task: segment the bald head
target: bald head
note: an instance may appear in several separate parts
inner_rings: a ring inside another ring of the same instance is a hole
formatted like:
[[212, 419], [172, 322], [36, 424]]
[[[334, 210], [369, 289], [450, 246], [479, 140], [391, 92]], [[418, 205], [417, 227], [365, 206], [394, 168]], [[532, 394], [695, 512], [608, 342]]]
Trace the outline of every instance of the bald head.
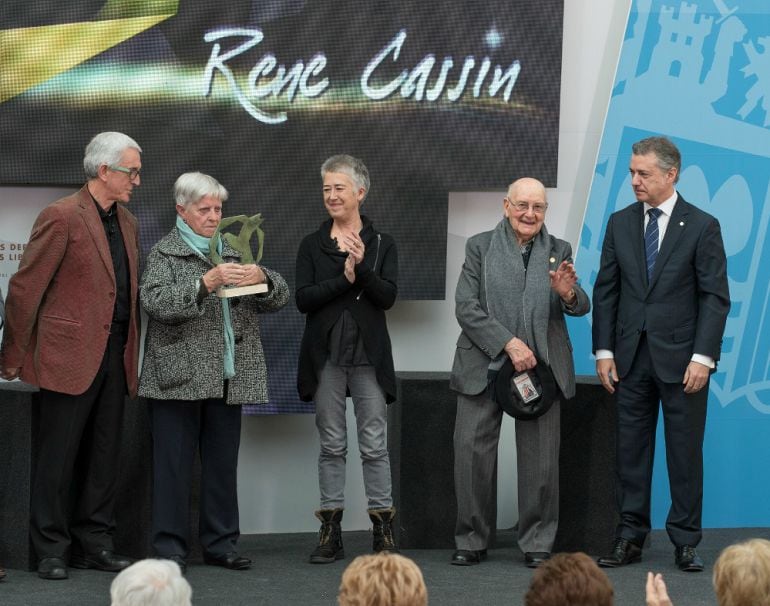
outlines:
[[529, 177], [524, 177], [513, 182], [509, 185], [507, 194], [509, 199], [514, 200], [520, 195], [525, 195], [529, 197], [533, 195], [540, 198], [544, 201], [546, 201], [546, 190], [544, 185], [539, 180]]

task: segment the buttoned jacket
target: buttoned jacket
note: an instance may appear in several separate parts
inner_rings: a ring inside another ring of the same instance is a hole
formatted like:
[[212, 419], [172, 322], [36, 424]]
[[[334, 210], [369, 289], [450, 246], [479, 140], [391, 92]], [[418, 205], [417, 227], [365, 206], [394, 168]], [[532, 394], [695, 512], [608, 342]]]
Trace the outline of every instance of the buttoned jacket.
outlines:
[[[46, 207], [36, 219], [18, 270], [11, 278], [6, 303], [6, 323], [3, 334], [2, 363], [5, 368], [21, 368], [20, 377], [23, 381], [50, 390], [72, 395], [82, 394], [91, 385], [101, 365], [111, 328], [117, 290], [112, 259], [104, 227], [94, 201], [85, 185], [81, 190]], [[136, 395], [139, 337], [139, 324], [137, 294], [138, 280], [138, 235], [136, 218], [120, 203], [116, 203], [117, 216], [127, 257], [130, 283], [130, 315], [127, 339], [123, 360], [129, 394]]]
[[[489, 365], [491, 361], [503, 352], [505, 346], [514, 336], [526, 341], [526, 334], [515, 335], [489, 313], [486, 297], [486, 259], [494, 231], [487, 231], [471, 237], [466, 244], [466, 256], [455, 293], [456, 317], [462, 330], [457, 342], [449, 386], [454, 390], [467, 395], [479, 395], [487, 386]], [[565, 314], [576, 316], [585, 315], [590, 309], [590, 303], [587, 295], [580, 285], [575, 285], [576, 300], [572, 307], [567, 306], [555, 291], [549, 291], [548, 299], [537, 303], [548, 307], [548, 324], [544, 328], [547, 334], [547, 352], [535, 352], [548, 364], [561, 391], [567, 399], [575, 394], [574, 362], [572, 356], [572, 347], [564, 318]], [[536, 267], [530, 262], [526, 272], [556, 270], [564, 260], [571, 260], [571, 247], [569, 242], [548, 235], [550, 248], [548, 266]], [[511, 292], [510, 296], [521, 296], [520, 293]]]

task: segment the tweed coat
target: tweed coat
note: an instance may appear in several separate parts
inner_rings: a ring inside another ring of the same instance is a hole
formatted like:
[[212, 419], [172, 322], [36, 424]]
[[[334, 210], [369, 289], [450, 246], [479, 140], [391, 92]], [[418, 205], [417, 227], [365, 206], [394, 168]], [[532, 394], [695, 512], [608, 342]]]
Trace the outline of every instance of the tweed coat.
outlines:
[[[77, 192], [57, 201], [45, 208], [36, 219], [18, 270], [11, 278], [6, 300], [6, 320], [0, 357], [5, 368], [21, 368], [20, 378], [26, 382], [49, 390], [71, 395], [81, 395], [91, 385], [102, 363], [110, 332], [115, 302], [116, 286], [111, 254], [101, 218], [88, 189], [86, 185]], [[117, 216], [127, 256], [130, 285], [130, 317], [124, 357], [124, 366], [129, 395], [136, 395], [139, 340], [138, 287], [138, 242], [137, 219], [120, 203], [116, 203]]]
[[[224, 332], [221, 300], [213, 293], [199, 300], [197, 282], [213, 265], [192, 251], [175, 228], [151, 249], [140, 285], [140, 302], [149, 317], [139, 389], [140, 396], [165, 400], [198, 400], [223, 397]], [[289, 300], [289, 288], [280, 273], [263, 267], [271, 289], [265, 294], [230, 298], [231, 317], [235, 340], [235, 376], [228, 381], [227, 404], [264, 403], [268, 401], [266, 363], [260, 335], [259, 314], [280, 310]], [[241, 254], [224, 242], [222, 256], [227, 262], [238, 262]]]
[[[450, 387], [457, 392], [469, 395], [477, 395], [487, 387], [489, 362], [504, 350], [506, 344], [514, 335], [510, 331], [488, 313], [486, 297], [486, 257], [494, 231], [487, 231], [471, 237], [466, 244], [466, 257], [456, 290], [456, 316], [462, 330], [457, 342], [450, 382]], [[564, 318], [565, 315], [582, 316], [590, 311], [590, 302], [584, 290], [577, 283], [574, 288], [577, 298], [573, 307], [568, 307], [554, 290], [549, 292], [549, 301], [542, 301], [549, 309], [547, 332], [548, 352], [536, 352], [546, 360], [563, 395], [568, 399], [575, 395], [574, 363], [572, 357], [572, 346]], [[536, 268], [530, 265], [528, 272], [556, 270], [563, 261], [572, 258], [571, 246], [568, 242], [549, 235], [549, 267]]]

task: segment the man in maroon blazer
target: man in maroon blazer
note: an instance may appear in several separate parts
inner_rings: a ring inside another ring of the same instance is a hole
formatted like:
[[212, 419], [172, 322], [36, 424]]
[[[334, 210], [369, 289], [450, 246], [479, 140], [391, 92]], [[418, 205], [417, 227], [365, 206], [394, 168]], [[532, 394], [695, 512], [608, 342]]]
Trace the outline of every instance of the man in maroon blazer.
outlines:
[[[18, 270], [10, 279], [6, 305], [6, 321], [0, 353], [0, 376], [9, 380], [17, 378], [40, 387], [39, 449], [31, 500], [31, 539], [39, 560], [38, 575], [46, 579], [67, 579], [66, 554], [72, 567], [119, 571], [132, 563], [128, 558], [114, 554], [114, 503], [125, 394], [136, 395], [139, 331], [137, 304], [138, 243], [137, 220], [124, 206], [140, 182], [141, 149], [133, 139], [121, 133], [107, 132], [96, 135], [85, 149], [84, 168], [87, 181], [81, 190], [50, 205], [38, 215]], [[79, 494], [69, 494], [75, 478]]]

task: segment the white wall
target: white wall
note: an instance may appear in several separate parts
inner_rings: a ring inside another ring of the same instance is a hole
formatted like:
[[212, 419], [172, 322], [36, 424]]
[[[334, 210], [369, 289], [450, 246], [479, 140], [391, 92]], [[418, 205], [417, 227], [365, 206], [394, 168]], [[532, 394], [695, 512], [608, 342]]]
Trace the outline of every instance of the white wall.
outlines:
[[[631, 0], [565, 0], [558, 187], [549, 191], [549, 209], [546, 221], [550, 232], [571, 241], [576, 248], [606, 110]], [[269, 417], [244, 417], [239, 472], [241, 527], [243, 533], [294, 532], [316, 531], [318, 524], [312, 515], [318, 501], [316, 465], [318, 442], [312, 415], [289, 415]], [[506, 183], [501, 183], [499, 193], [450, 193], [449, 200], [446, 301], [399, 301], [388, 316], [396, 369], [402, 371], [449, 371], [459, 329], [454, 318], [453, 293], [463, 258], [465, 240], [474, 233], [490, 229], [500, 219]], [[500, 448], [498, 526], [509, 527], [516, 523], [515, 453], [513, 423], [505, 419]], [[369, 527], [355, 432], [350, 436], [344, 528], [351, 530]], [[0, 188], [0, 210], [5, 199], [29, 198], [30, 224], [44, 204], [60, 196], [49, 188]], [[0, 218], [0, 236], [9, 240], [7, 216]], [[8, 278], [0, 275], [0, 282], [4, 288]], [[348, 424], [355, 427], [349, 410]]]

